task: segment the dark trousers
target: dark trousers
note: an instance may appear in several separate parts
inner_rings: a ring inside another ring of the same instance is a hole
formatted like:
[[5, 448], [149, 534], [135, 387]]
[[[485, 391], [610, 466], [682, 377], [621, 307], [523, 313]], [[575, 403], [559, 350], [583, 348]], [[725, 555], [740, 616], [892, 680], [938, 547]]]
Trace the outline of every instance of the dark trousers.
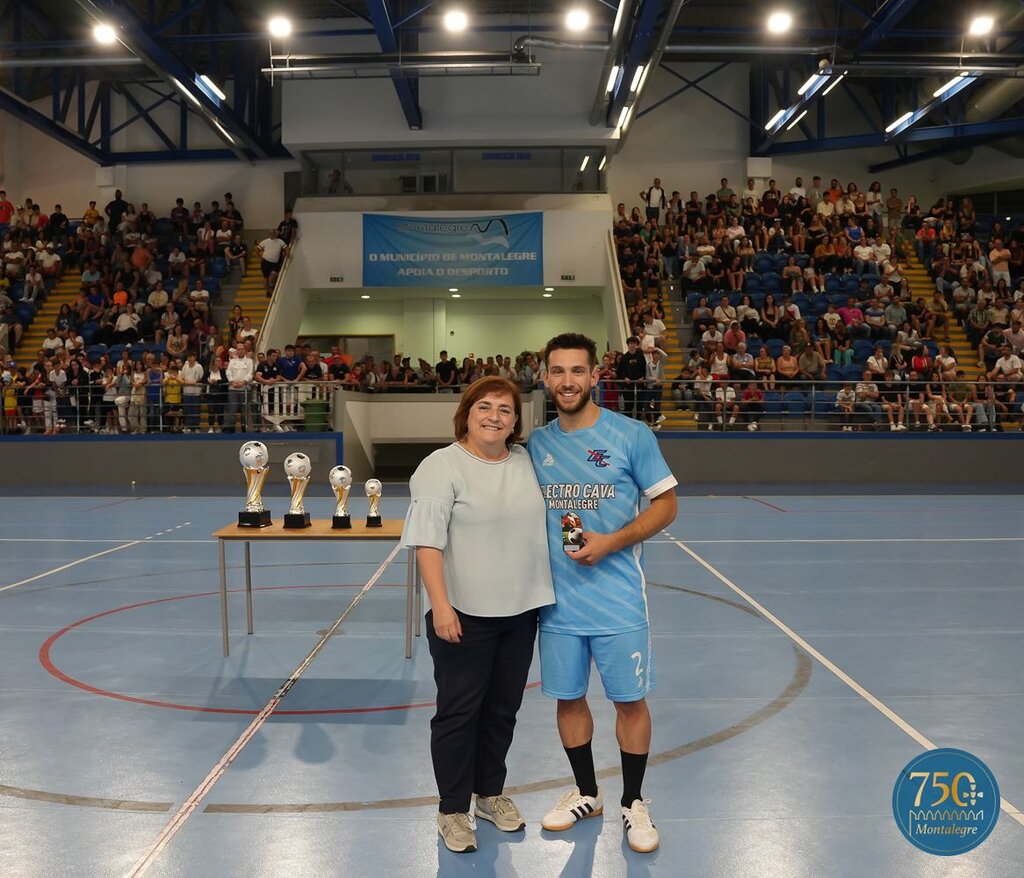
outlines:
[[485, 797], [500, 795], [504, 787], [506, 771], [505, 759], [510, 746], [532, 659], [538, 621], [538, 611], [534, 610], [511, 617], [485, 618], [459, 613], [463, 636], [458, 644], [437, 638], [432, 622], [432, 611], [426, 614], [426, 630], [437, 689], [437, 710], [431, 721], [431, 755], [440, 798], [440, 813], [461, 813], [469, 811], [472, 793]]
[[637, 410], [638, 395], [637, 390], [638, 388], [636, 384], [627, 382], [622, 384], [619, 389], [620, 397], [623, 401], [622, 413], [629, 417], [634, 418], [639, 417], [640, 413]]

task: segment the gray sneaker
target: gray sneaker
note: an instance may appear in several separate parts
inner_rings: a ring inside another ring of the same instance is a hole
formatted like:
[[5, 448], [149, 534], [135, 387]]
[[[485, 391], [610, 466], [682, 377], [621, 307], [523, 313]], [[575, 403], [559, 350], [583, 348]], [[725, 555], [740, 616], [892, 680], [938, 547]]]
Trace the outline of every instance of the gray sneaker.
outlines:
[[457, 813], [449, 814], [437, 813], [438, 832], [447, 848], [455, 853], [475, 852], [477, 848], [475, 829], [475, 823], [469, 813]]
[[492, 823], [500, 830], [506, 832], [515, 832], [525, 828], [525, 821], [515, 803], [509, 798], [503, 795], [489, 797], [476, 797], [475, 815]]

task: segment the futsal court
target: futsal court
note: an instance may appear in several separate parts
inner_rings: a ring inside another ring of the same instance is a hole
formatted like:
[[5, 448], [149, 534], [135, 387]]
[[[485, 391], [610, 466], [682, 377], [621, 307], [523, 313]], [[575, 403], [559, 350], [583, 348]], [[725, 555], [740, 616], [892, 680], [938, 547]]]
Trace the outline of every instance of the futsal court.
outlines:
[[[0, 590], [0, 876], [120, 876], [142, 863], [152, 876], [759, 876], [946, 876], [1019, 877], [1024, 855], [1024, 682], [1023, 506], [1019, 495], [685, 496], [673, 526], [645, 547], [645, 564], [656, 668], [653, 754], [644, 789], [661, 835], [661, 849], [645, 856], [626, 848], [617, 807], [620, 789], [613, 712], [592, 678], [596, 754], [607, 811], [560, 835], [539, 830], [540, 818], [570, 781], [550, 702], [537, 689], [536, 658], [509, 761], [508, 787], [530, 823], [524, 833], [505, 835], [481, 821], [478, 853], [457, 856], [444, 849], [435, 830], [436, 799], [428, 748], [434, 686], [425, 638], [417, 638], [412, 660], [404, 659], [405, 553], [386, 543], [254, 545], [255, 634], [246, 635], [240, 547], [228, 545], [232, 655], [221, 656], [216, 529], [235, 520], [239, 497], [23, 497], [7, 499], [1, 511], [3, 565]], [[929, 744], [969, 749], [993, 769], [1005, 801], [995, 832], [980, 847], [959, 857], [930, 856], [905, 841], [894, 822], [890, 800], [899, 771]], [[213, 785], [196, 792], [285, 680], [375, 573], [380, 578]], [[401, 518], [408, 502], [400, 486], [385, 485], [383, 515]], [[308, 498], [314, 517], [330, 515], [332, 500]], [[278, 518], [286, 501], [278, 496], [269, 503]]]

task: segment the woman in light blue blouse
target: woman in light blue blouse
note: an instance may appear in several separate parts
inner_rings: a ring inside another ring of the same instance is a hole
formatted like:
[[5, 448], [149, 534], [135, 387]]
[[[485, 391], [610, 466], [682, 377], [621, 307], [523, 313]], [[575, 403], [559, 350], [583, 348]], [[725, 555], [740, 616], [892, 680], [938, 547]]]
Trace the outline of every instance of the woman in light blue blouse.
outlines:
[[516, 805], [503, 793], [507, 755], [533, 654], [539, 607], [554, 603], [545, 527], [545, 505], [528, 455], [521, 445], [522, 407], [519, 389], [505, 378], [489, 377], [476, 381], [464, 391], [454, 419], [456, 442], [427, 456], [410, 480], [411, 500], [402, 543], [417, 548], [417, 559], [431, 607], [427, 615], [427, 632], [437, 688], [437, 711], [431, 722], [431, 753], [439, 795], [438, 832], [448, 849], [457, 852], [475, 851], [477, 843], [470, 808], [475, 793], [475, 816], [490, 821], [503, 831], [519, 831], [526, 825]]

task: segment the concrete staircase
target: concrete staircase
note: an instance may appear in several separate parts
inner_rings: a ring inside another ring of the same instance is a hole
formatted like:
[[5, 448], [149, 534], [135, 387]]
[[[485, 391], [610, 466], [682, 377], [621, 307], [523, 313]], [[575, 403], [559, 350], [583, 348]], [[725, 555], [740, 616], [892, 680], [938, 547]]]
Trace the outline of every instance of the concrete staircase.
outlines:
[[[982, 371], [977, 365], [977, 351], [971, 347], [963, 328], [956, 320], [951, 320], [945, 330], [945, 334], [935, 339], [938, 344], [947, 344], [951, 347], [959, 367], [965, 371], [968, 380], [975, 380]], [[917, 259], [912, 250], [908, 257], [905, 272], [913, 298], [922, 297], [929, 301], [934, 290], [934, 282], [926, 270]]]
[[228, 324], [233, 307], [239, 304], [244, 315], [250, 317], [254, 329], [261, 330], [271, 300], [265, 296], [264, 281], [260, 267], [261, 262], [259, 252], [253, 247], [246, 265], [246, 275], [238, 280], [222, 285], [221, 303], [215, 307], [214, 317], [222, 339], [226, 343], [230, 342]]
[[663, 348], [668, 355], [664, 367], [665, 383], [662, 394], [662, 413], [666, 419], [662, 424], [662, 430], [692, 430], [698, 427], [692, 411], [676, 411], [676, 405], [671, 393], [671, 382], [681, 371], [687, 359], [687, 353], [683, 344], [685, 313], [684, 303], [674, 298], [678, 293], [675, 287], [667, 284], [663, 291], [666, 332]]
[[20, 342], [16, 349], [16, 358], [20, 365], [29, 365], [34, 359], [46, 337], [47, 330], [53, 327], [62, 304], [72, 304], [81, 286], [80, 276], [78, 272], [70, 269], [64, 272], [53, 290], [49, 292], [45, 302], [37, 312], [30, 326], [26, 329]]

